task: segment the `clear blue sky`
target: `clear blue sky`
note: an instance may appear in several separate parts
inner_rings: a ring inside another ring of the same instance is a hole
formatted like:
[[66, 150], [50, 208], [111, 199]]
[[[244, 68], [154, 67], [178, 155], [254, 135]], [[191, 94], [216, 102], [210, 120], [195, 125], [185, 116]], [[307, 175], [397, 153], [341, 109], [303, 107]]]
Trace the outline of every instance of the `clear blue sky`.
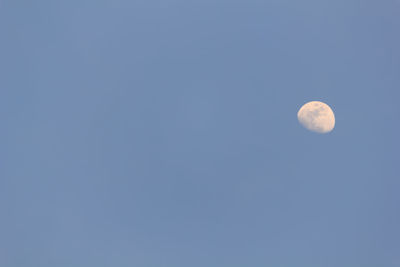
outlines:
[[[400, 2], [396, 0], [304, 0], [198, 0], [73, 0], [65, 1], [43, 0], [34, 1], [2, 0], [0, 6], [0, 265], [6, 267], [336, 267], [400, 267], [400, 104]], [[336, 128], [329, 134], [321, 135], [309, 132], [298, 124], [296, 114], [301, 105], [313, 99], [329, 103], [336, 115]]]

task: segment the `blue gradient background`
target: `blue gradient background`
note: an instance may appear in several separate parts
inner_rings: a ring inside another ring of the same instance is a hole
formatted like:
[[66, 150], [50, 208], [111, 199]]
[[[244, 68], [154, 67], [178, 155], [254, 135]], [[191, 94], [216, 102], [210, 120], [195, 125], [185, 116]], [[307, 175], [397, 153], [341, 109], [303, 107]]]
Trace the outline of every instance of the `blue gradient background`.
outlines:
[[[111, 0], [30, 1], [4, 0], [0, 2], [0, 265], [7, 267], [115, 267], [226, 267], [253, 266], [294, 267], [400, 267], [400, 168], [399, 164], [400, 108], [400, 2], [395, 0], [292, 1], [288, 0], [205, 0]], [[320, 135], [309, 132], [298, 124], [296, 114], [301, 105], [313, 99], [327, 102], [336, 113], [336, 128], [330, 134]]]

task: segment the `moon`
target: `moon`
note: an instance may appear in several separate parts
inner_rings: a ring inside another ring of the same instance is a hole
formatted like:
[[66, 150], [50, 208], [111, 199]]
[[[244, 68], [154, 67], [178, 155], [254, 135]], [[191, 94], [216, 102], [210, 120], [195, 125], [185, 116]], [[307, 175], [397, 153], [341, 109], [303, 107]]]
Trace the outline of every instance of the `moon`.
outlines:
[[330, 107], [326, 104], [322, 102], [318, 101], [312, 101], [303, 105], [300, 109], [297, 114], [298, 120], [302, 126], [311, 131], [319, 133], [327, 133], [333, 130], [335, 126], [335, 117], [334, 113]]

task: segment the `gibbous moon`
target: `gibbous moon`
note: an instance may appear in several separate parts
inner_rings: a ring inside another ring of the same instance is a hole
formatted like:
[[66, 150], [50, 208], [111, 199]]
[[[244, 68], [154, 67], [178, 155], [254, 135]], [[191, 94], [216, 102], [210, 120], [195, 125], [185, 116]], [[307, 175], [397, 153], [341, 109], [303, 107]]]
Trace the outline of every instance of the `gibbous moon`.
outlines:
[[321, 133], [327, 133], [333, 130], [335, 123], [335, 117], [333, 112], [331, 108], [326, 104], [322, 102], [318, 101], [312, 101], [303, 105], [298, 112], [297, 115], [299, 122], [307, 129], [314, 132]]

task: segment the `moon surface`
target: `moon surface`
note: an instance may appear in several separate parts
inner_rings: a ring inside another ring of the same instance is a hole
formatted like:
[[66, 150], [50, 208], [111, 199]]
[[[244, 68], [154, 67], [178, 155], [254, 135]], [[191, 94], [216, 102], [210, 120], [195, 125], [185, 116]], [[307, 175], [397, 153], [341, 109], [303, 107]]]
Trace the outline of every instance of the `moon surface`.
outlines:
[[297, 114], [298, 120], [302, 126], [311, 131], [319, 133], [327, 133], [333, 130], [335, 123], [335, 118], [334, 113], [330, 107], [326, 104], [322, 102], [318, 101], [312, 101], [303, 105], [300, 109]]

